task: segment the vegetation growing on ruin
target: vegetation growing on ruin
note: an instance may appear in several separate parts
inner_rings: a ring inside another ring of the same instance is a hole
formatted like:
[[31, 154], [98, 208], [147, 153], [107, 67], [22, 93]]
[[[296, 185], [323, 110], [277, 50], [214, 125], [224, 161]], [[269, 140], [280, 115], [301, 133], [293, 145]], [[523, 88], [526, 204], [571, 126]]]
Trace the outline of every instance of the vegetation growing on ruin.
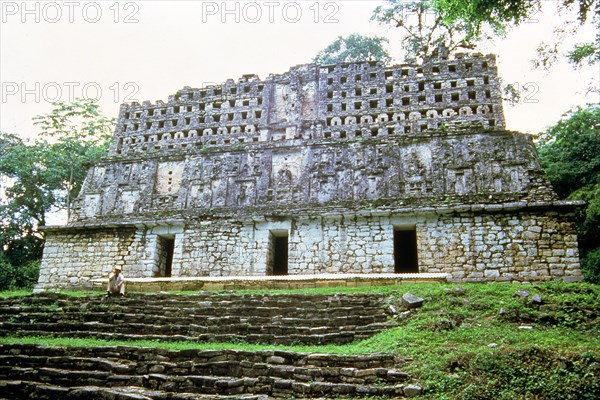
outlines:
[[95, 100], [77, 99], [70, 103], [59, 101], [52, 104], [52, 110], [46, 114], [35, 116], [32, 121], [37, 127], [39, 136], [34, 140], [23, 140], [19, 135], [0, 132], [0, 177], [7, 178], [9, 184], [6, 190], [6, 198], [0, 199], [0, 290], [19, 288], [32, 288], [37, 281], [44, 240], [43, 234], [37, 228], [46, 224], [49, 213], [62, 210], [68, 214], [73, 200], [79, 192], [87, 172], [87, 165], [106, 155], [110, 136], [114, 128], [114, 119], [103, 117]]
[[[249, 294], [277, 293], [304, 294], [379, 293], [389, 295], [389, 304], [398, 308], [400, 327], [388, 330], [364, 341], [342, 346], [273, 346], [242, 343], [164, 343], [153, 341], [113, 342], [98, 340], [39, 337], [29, 338], [7, 337], [0, 339], [0, 343], [35, 343], [56, 346], [95, 346], [118, 345], [161, 347], [172, 349], [234, 349], [251, 351], [273, 349], [322, 353], [355, 354], [379, 352], [389, 352], [414, 359], [401, 368], [425, 389], [422, 399], [477, 399], [488, 398], [503, 399], [548, 398], [577, 399], [596, 398], [600, 392], [600, 328], [598, 324], [600, 289], [597, 285], [582, 283], [545, 283], [540, 285], [495, 284], [412, 284], [378, 287], [332, 288], [274, 291], [242, 291]], [[425, 299], [423, 307], [410, 312], [404, 312], [399, 300], [406, 291]], [[529, 296], [517, 295], [518, 290], [529, 292]], [[534, 295], [540, 295], [541, 302], [533, 301]], [[21, 291], [10, 295], [24, 295]]]
[[600, 105], [591, 105], [587, 107], [577, 107], [565, 114], [563, 118], [539, 137], [538, 146], [541, 163], [559, 197], [571, 200], [583, 200], [587, 203], [580, 211], [578, 216], [577, 225], [582, 271], [587, 281], [591, 282], [600, 283]]

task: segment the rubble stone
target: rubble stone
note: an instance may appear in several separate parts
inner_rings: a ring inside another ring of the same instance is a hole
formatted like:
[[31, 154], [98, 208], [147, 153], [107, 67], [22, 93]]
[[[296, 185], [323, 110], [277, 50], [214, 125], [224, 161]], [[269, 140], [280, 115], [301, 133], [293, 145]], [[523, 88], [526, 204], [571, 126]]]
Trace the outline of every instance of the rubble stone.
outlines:
[[424, 301], [425, 300], [421, 298], [416, 296], [409, 293], [405, 293], [402, 297], [402, 302], [405, 307], [409, 309], [418, 308], [422, 306]]

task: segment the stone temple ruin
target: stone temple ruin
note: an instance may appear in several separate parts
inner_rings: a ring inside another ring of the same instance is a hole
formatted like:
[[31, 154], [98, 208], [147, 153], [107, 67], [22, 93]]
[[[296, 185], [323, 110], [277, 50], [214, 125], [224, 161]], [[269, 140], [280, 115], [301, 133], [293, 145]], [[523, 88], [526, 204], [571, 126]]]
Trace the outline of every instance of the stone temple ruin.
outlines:
[[91, 279], [105, 277], [114, 266], [120, 264], [128, 277], [260, 276], [335, 273], [447, 273], [450, 281], [532, 281], [554, 279], [581, 280], [575, 228], [571, 218], [579, 203], [558, 200], [541, 168], [530, 136], [505, 129], [495, 56], [476, 54], [438, 55], [419, 65], [386, 66], [378, 62], [294, 66], [289, 72], [260, 80], [255, 74], [200, 89], [184, 88], [164, 102], [122, 105], [109, 156], [91, 167], [66, 227], [45, 227], [46, 242], [38, 289], [87, 285]]

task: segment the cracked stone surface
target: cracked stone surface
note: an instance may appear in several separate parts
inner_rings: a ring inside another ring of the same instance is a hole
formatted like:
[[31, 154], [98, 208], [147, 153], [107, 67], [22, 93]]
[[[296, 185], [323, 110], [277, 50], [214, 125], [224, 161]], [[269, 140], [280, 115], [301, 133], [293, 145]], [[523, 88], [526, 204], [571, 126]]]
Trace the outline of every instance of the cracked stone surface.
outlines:
[[[89, 286], [90, 279], [104, 278], [118, 264], [127, 277], [147, 278], [172, 275], [177, 277], [268, 276], [281, 272], [281, 254], [285, 254], [284, 274], [366, 273], [445, 273], [455, 282], [500, 281], [581, 280], [577, 242], [572, 216], [580, 203], [558, 200], [541, 168], [531, 136], [506, 130], [495, 55], [461, 54], [450, 57], [442, 52], [422, 64], [388, 66], [375, 62], [330, 65], [301, 64], [282, 74], [272, 74], [263, 80], [252, 74], [203, 88], [184, 87], [165, 101], [123, 104], [108, 157], [91, 166], [66, 227], [46, 227], [46, 247], [37, 289]], [[397, 231], [414, 231], [414, 241], [403, 246], [394, 239]]]

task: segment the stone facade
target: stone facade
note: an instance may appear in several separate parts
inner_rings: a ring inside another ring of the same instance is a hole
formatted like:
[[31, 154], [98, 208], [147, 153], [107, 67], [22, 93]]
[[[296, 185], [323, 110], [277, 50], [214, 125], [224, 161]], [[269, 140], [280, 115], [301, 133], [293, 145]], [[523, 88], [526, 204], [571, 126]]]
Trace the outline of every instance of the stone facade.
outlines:
[[559, 201], [542, 171], [530, 136], [505, 130], [495, 56], [460, 53], [453, 58], [441, 53], [419, 65], [386, 66], [377, 62], [354, 63], [326, 66], [302, 65], [263, 81], [253, 75], [200, 89], [184, 88], [165, 102], [123, 105], [109, 156], [91, 167], [66, 227], [46, 227], [46, 247], [38, 288], [88, 284], [88, 279], [104, 276], [115, 265], [121, 265], [129, 277], [177, 276], [181, 277], [337, 273], [444, 272], [454, 281], [527, 281], [557, 278], [581, 280], [574, 224], [569, 220], [579, 203]]

